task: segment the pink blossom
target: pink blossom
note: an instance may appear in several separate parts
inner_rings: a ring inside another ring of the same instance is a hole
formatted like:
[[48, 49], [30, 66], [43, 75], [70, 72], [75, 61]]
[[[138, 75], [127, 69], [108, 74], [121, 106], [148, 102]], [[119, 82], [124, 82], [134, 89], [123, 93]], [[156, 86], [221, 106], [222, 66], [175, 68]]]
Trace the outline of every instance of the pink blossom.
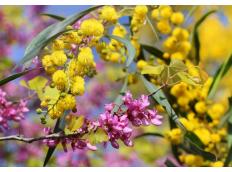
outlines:
[[0, 89], [0, 130], [2, 131], [3, 127], [4, 129], [8, 129], [8, 122], [11, 121], [17, 121], [17, 122], [23, 119], [24, 117], [24, 113], [28, 112], [30, 110], [26, 107], [27, 103], [27, 102], [23, 100], [22, 100], [18, 103], [14, 103], [6, 99], [6, 93]]

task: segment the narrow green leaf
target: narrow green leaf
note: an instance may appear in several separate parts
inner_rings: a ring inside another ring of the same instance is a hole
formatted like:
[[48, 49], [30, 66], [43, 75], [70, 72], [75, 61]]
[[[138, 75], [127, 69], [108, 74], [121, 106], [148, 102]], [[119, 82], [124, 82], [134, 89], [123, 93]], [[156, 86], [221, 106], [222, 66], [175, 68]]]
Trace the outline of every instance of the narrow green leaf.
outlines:
[[135, 57], [136, 53], [136, 51], [134, 47], [131, 43], [130, 40], [128, 40], [124, 38], [119, 37], [114, 35], [108, 35], [108, 37], [111, 37], [109, 38], [114, 39], [124, 44], [125, 45], [128, 52], [128, 57], [126, 63], [126, 67], [129, 67], [130, 65], [133, 61]]
[[[201, 156], [205, 159], [211, 161], [216, 161], [217, 159], [215, 155], [209, 152], [204, 151], [203, 149], [196, 144], [197, 142], [200, 143], [198, 141], [193, 139], [194, 138], [189, 137], [185, 137], [185, 142], [186, 140], [189, 145], [188, 149], [187, 147], [186, 149], [190, 150], [188, 151], [194, 154], [200, 155]], [[184, 144], [184, 147], [186, 147], [186, 144]]]
[[[56, 146], [54, 147], [49, 147], [48, 151], [45, 158], [43, 165], [43, 167], [45, 167], [49, 161], [56, 148]], [[56, 133], [62, 131], [59, 127], [60, 122], [60, 118], [58, 118], [54, 128], [53, 133]]]
[[204, 144], [203, 143], [198, 137], [195, 133], [191, 132], [188, 131], [185, 135], [184, 138], [185, 136], [185, 140], [187, 138], [188, 139], [195, 143], [196, 145], [203, 149], [204, 148]]
[[164, 54], [162, 51], [155, 47], [143, 44], [141, 45], [142, 49], [144, 49], [145, 50], [156, 57], [161, 59], [165, 61], [166, 62], [168, 62], [168, 60], [163, 58], [163, 54]]
[[64, 32], [65, 32], [66, 27], [69, 25], [71, 25], [91, 11], [92, 11], [100, 7], [101, 6], [93, 6], [95, 7], [91, 7], [88, 9], [79, 13], [72, 15], [68, 17], [64, 20], [57, 23], [55, 23], [49, 26], [37, 35], [30, 43], [27, 47], [23, 58], [20, 62], [19, 64], [25, 64], [26, 62], [30, 62], [33, 58], [37, 56], [42, 48], [46, 46], [49, 42], [57, 37]]
[[141, 134], [135, 137], [134, 139], [137, 139], [142, 137], [151, 136], [163, 138], [165, 137], [161, 134], [159, 133], [144, 133], [142, 134]]
[[0, 86], [1, 86], [7, 83], [20, 77], [36, 69], [31, 69], [29, 70], [25, 70], [25, 71], [14, 74], [5, 78], [0, 81]]
[[65, 20], [65, 17], [52, 14], [44, 13], [40, 14], [40, 15], [49, 17], [56, 20], [60, 21]]
[[145, 74], [160, 75], [161, 73], [164, 69], [164, 65], [160, 65], [156, 66], [146, 66], [142, 69], [141, 73], [144, 75]]
[[222, 79], [224, 75], [228, 72], [232, 64], [232, 54], [230, 57], [225, 60], [227, 61], [224, 61], [217, 71], [213, 79], [213, 81], [209, 89], [208, 96], [209, 99], [213, 98], [213, 96], [214, 96], [216, 92], [221, 79]]
[[[54, 128], [53, 133], [55, 133], [59, 132], [64, 131], [65, 125], [65, 118], [68, 113], [69, 115], [69, 111], [65, 111], [65, 112], [61, 118], [58, 118]], [[55, 150], [57, 146], [49, 148], [45, 158], [43, 166], [45, 167], [51, 158], [53, 153], [54, 153]]]
[[201, 24], [205, 21], [208, 16], [216, 12], [216, 10], [212, 10], [208, 12], [203, 15], [196, 23], [193, 30], [193, 41], [195, 48], [195, 64], [198, 64], [200, 60], [200, 42], [199, 37], [198, 30]]
[[[186, 130], [182, 123], [180, 122], [178, 117], [174, 110], [172, 108], [165, 95], [162, 90], [160, 90], [156, 92], [157, 93], [152, 95], [152, 96], [156, 102], [157, 101], [160, 105], [162, 105], [167, 112], [169, 116], [182, 130], [186, 131]], [[154, 93], [158, 88], [153, 84], [148, 81], [144, 76], [140, 75], [140, 77], [149, 93]]]
[[226, 158], [225, 162], [224, 163], [224, 167], [230, 166], [229, 165], [232, 159], [232, 145], [229, 150], [228, 155]]
[[177, 167], [171, 160], [167, 159], [166, 158], [165, 165], [168, 167]]

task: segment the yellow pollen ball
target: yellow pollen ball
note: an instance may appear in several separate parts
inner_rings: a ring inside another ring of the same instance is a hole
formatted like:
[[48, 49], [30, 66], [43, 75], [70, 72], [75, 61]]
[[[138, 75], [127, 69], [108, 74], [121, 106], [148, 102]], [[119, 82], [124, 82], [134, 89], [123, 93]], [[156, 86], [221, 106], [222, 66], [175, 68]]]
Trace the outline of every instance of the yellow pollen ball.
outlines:
[[171, 18], [171, 22], [174, 24], [179, 25], [183, 23], [184, 21], [184, 15], [180, 12], [176, 12], [172, 14]]
[[67, 77], [64, 71], [62, 70], [58, 70], [53, 74], [52, 79], [52, 80], [57, 87], [57, 89], [61, 90], [61, 91], [65, 90], [65, 89], [67, 82]]
[[67, 60], [67, 57], [65, 53], [63, 53], [65, 52], [60, 50], [58, 51], [54, 51], [51, 56], [52, 56], [52, 60], [55, 65], [59, 66], [63, 66]]
[[168, 21], [166, 20], [162, 20], [158, 22], [157, 25], [157, 29], [163, 34], [167, 34], [171, 32], [171, 27]]
[[171, 7], [169, 6], [165, 6], [161, 8], [160, 11], [160, 16], [166, 19], [167, 19], [172, 15], [172, 11], [173, 12]]
[[83, 78], [79, 76], [76, 76], [74, 79], [71, 89], [71, 93], [74, 95], [83, 95], [85, 90], [85, 82]]
[[93, 64], [94, 60], [94, 58], [91, 48], [87, 47], [83, 47], [85, 48], [81, 48], [79, 53], [78, 56], [78, 60], [80, 64], [86, 66], [84, 65], [89, 65]]
[[140, 71], [141, 70], [146, 66], [148, 65], [146, 61], [142, 60], [139, 60], [137, 63], [137, 67]]
[[88, 20], [84, 20], [81, 24], [80, 29], [82, 31], [83, 35], [88, 36], [93, 36], [100, 37], [102, 36], [104, 31], [104, 27], [101, 22], [95, 19], [86, 19]]
[[138, 5], [137, 7], [136, 5], [134, 12], [137, 17], [142, 18], [145, 16], [148, 11], [148, 10], [147, 6], [143, 5]]
[[100, 18], [109, 22], [114, 22], [112, 23], [116, 22], [119, 17], [115, 9], [116, 8], [114, 8], [110, 6], [105, 6], [101, 9], [100, 14]]
[[198, 113], [203, 114], [207, 111], [207, 109], [206, 105], [204, 101], [200, 101], [195, 104], [195, 109]]

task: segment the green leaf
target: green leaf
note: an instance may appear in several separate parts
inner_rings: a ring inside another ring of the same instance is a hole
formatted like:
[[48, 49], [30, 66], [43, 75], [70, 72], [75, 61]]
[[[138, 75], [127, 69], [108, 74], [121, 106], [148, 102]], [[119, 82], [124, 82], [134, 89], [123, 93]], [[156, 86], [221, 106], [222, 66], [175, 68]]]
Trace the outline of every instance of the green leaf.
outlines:
[[168, 167], [176, 167], [176, 166], [171, 160], [167, 159], [166, 158], [165, 165]]
[[71, 131], [71, 132], [75, 132], [76, 131], [82, 127], [84, 123], [84, 116], [82, 115], [77, 117], [76, 116], [72, 116], [70, 121], [67, 127], [67, 129]]
[[203, 143], [195, 133], [189, 131], [185, 134], [184, 138], [185, 136], [185, 139], [188, 139], [195, 143], [196, 145], [203, 149], [204, 148], [204, 144]]
[[159, 65], [155, 66], [145, 66], [141, 72], [141, 74], [149, 74], [156, 75], [160, 75], [161, 73], [164, 69], [164, 65]]
[[109, 38], [114, 39], [124, 44], [128, 52], [128, 57], [126, 63], [126, 67], [129, 67], [131, 63], [132, 63], [134, 58], [135, 58], [136, 52], [135, 48], [134, 47], [131, 43], [130, 40], [128, 40], [124, 38], [119, 37], [114, 35], [108, 35], [108, 37], [111, 37]]
[[0, 81], [0, 86], [1, 86], [7, 83], [20, 77], [36, 69], [31, 69], [29, 70], [25, 70], [25, 71], [14, 74], [5, 78]]
[[[54, 147], [49, 147], [48, 151], [45, 158], [43, 165], [43, 167], [45, 167], [49, 161], [56, 148], [56, 146]], [[60, 118], [58, 118], [55, 125], [53, 132], [54, 133], [56, 133], [62, 131], [59, 127], [60, 122]]]
[[211, 161], [216, 161], [217, 159], [215, 155], [209, 152], [204, 151], [201, 147], [198, 146], [200, 145], [196, 145], [200, 143], [198, 139], [196, 139], [196, 137], [191, 134], [192, 135], [185, 135], [188, 137], [185, 137], [185, 141], [187, 141], [187, 142], [189, 146], [190, 147], [186, 147], [187, 144], [184, 144], [184, 148], [185, 146], [187, 150], [192, 153], [195, 154], [202, 156], [205, 159]]
[[208, 96], [209, 99], [213, 98], [213, 96], [214, 96], [216, 92], [221, 79], [222, 79], [224, 75], [228, 72], [232, 64], [232, 54], [230, 57], [226, 59], [227, 60], [223, 62], [217, 71], [213, 79], [213, 81], [209, 89]]
[[50, 86], [46, 86], [44, 89], [44, 90], [43, 94], [39, 97], [41, 101], [45, 100], [48, 96], [50, 99], [49, 103], [52, 104], [57, 103], [55, 102], [59, 99], [60, 93], [60, 91], [56, 88], [51, 88]]
[[183, 61], [176, 59], [172, 59], [170, 63], [169, 67], [173, 73], [169, 73], [171, 74], [171, 76], [177, 73], [178, 72], [182, 72], [187, 71], [187, 67], [183, 62]]
[[28, 85], [31, 90], [39, 91], [43, 89], [48, 81], [48, 79], [42, 76], [37, 76], [32, 79], [28, 81]]
[[224, 167], [230, 166], [229, 165], [232, 159], [232, 145], [229, 150], [228, 154], [224, 163]]
[[128, 77], [126, 77], [123, 85], [121, 89], [119, 94], [115, 100], [114, 103], [116, 105], [113, 110], [112, 112], [117, 112], [119, 108], [120, 104], [121, 105], [123, 101], [122, 99], [123, 95], [127, 89], [128, 81]]
[[72, 15], [68, 17], [64, 20], [57, 23], [51, 25], [38, 34], [30, 43], [27, 47], [23, 58], [20, 62], [19, 64], [25, 64], [26, 62], [30, 63], [31, 60], [38, 55], [41, 49], [45, 47], [48, 43], [57, 37], [64, 32], [65, 32], [66, 27], [69, 25], [71, 25], [84, 16], [90, 12], [100, 7], [101, 6], [93, 6], [95, 7], [91, 7], [88, 9], [79, 13]]
[[199, 37], [198, 30], [201, 24], [205, 21], [208, 16], [216, 12], [216, 10], [212, 10], [208, 12], [203, 15], [196, 23], [193, 30], [193, 41], [195, 48], [195, 64], [198, 64], [200, 60], [200, 42]]
[[163, 54], [164, 54], [162, 51], [155, 47], [143, 44], [141, 44], [141, 48], [145, 50], [156, 57], [166, 62], [167, 64], [169, 61], [170, 60], [163, 58]]
[[88, 135], [89, 142], [93, 145], [95, 145], [103, 142], [107, 142], [109, 139], [108, 135], [106, 133], [102, 128], [98, 128], [96, 132], [93, 131], [89, 133], [91, 134]]
[[65, 20], [65, 17], [52, 14], [44, 13], [40, 14], [40, 15], [49, 17], [56, 20], [60, 21]]
[[144, 84], [146, 88], [149, 92], [149, 93], [153, 94], [152, 93], [156, 92], [157, 93], [152, 95], [152, 96], [154, 99], [156, 101], [166, 110], [169, 116], [182, 130], [186, 131], [186, 130], [182, 123], [180, 122], [178, 117], [174, 110], [172, 108], [169, 102], [168, 101], [168, 100], [162, 90], [157, 91], [158, 89], [155, 85], [149, 82], [144, 76], [140, 75], [140, 77]]
[[186, 72], [180, 72], [176, 75], [178, 75], [181, 81], [186, 83], [190, 85], [196, 85], [198, 84], [194, 81], [193, 77]]
[[148, 136], [151, 136], [163, 138], [165, 137], [161, 134], [159, 133], [144, 133], [142, 134], [141, 134], [135, 137], [134, 139], [136, 139]]

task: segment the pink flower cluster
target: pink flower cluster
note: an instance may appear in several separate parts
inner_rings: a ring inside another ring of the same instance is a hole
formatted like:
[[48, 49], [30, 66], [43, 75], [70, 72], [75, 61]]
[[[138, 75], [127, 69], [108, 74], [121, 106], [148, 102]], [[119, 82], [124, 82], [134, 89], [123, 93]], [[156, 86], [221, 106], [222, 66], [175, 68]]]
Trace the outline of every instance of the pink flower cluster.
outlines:
[[[87, 140], [81, 139], [73, 135], [73, 136], [61, 138], [49, 139], [45, 139], [44, 138], [43, 143], [50, 147], [54, 147], [58, 144], [61, 143], [64, 150], [66, 152], [68, 151], [67, 146], [67, 144], [70, 144], [73, 151], [77, 149], [84, 149], [86, 148], [90, 150], [95, 150], [97, 149], [96, 146], [91, 145]], [[46, 135], [49, 135], [53, 133], [51, 129], [52, 128], [44, 128], [44, 131]], [[84, 132], [82, 127], [79, 131], [81, 131], [77, 134], [80, 135], [86, 132], [85, 130]]]
[[0, 131], [3, 131], [3, 129], [8, 129], [8, 122], [11, 121], [19, 121], [24, 118], [24, 113], [29, 111], [26, 105], [27, 103], [26, 101], [22, 100], [18, 103], [14, 103], [6, 99], [6, 93], [0, 89]]
[[[148, 96], [144, 95], [143, 95], [138, 99], [133, 99], [131, 93], [129, 92], [128, 91], [122, 99], [123, 100], [123, 104], [118, 107], [120, 108], [116, 111], [118, 112], [113, 112], [113, 109], [119, 105], [111, 104], [107, 104], [105, 107], [105, 111], [104, 113], [100, 115], [99, 122], [100, 127], [102, 127], [108, 134], [111, 144], [114, 148], [119, 148], [119, 144], [117, 142], [118, 139], [122, 140], [126, 146], [132, 146], [133, 144], [130, 138], [133, 130], [129, 127], [130, 121], [133, 126], [148, 125], [161, 125], [162, 121], [161, 123], [162, 116], [158, 115], [157, 111], [148, 109], [147, 108], [150, 104], [148, 100]], [[122, 108], [122, 106], [126, 106]]]
[[[137, 127], [141, 125], [162, 125], [162, 116], [158, 115], [156, 110], [147, 109], [150, 104], [148, 100], [148, 96], [143, 95], [138, 99], [133, 99], [131, 93], [128, 91], [122, 99], [123, 100], [122, 105], [117, 105], [113, 103], [105, 105], [105, 112], [100, 115], [97, 121], [92, 122], [86, 119], [84, 125], [76, 132], [80, 135], [84, 135], [90, 131], [98, 128], [102, 128], [107, 134], [110, 142], [113, 147], [117, 149], [119, 148], [118, 140], [120, 140], [127, 146], [132, 146], [133, 144], [131, 137], [133, 131], [131, 127], [133, 126]], [[61, 143], [65, 151], [67, 151], [66, 144], [71, 143], [72, 150], [78, 149], [82, 149], [87, 148], [91, 150], [96, 150], [97, 148], [89, 143], [88, 140], [84, 140], [75, 136], [70, 136], [72, 137], [67, 137], [59, 139], [46, 139], [42, 141], [50, 147], [52, 147], [60, 143]], [[52, 134], [51, 129], [45, 129], [45, 134]], [[113, 110], [118, 106], [118, 110]]]

